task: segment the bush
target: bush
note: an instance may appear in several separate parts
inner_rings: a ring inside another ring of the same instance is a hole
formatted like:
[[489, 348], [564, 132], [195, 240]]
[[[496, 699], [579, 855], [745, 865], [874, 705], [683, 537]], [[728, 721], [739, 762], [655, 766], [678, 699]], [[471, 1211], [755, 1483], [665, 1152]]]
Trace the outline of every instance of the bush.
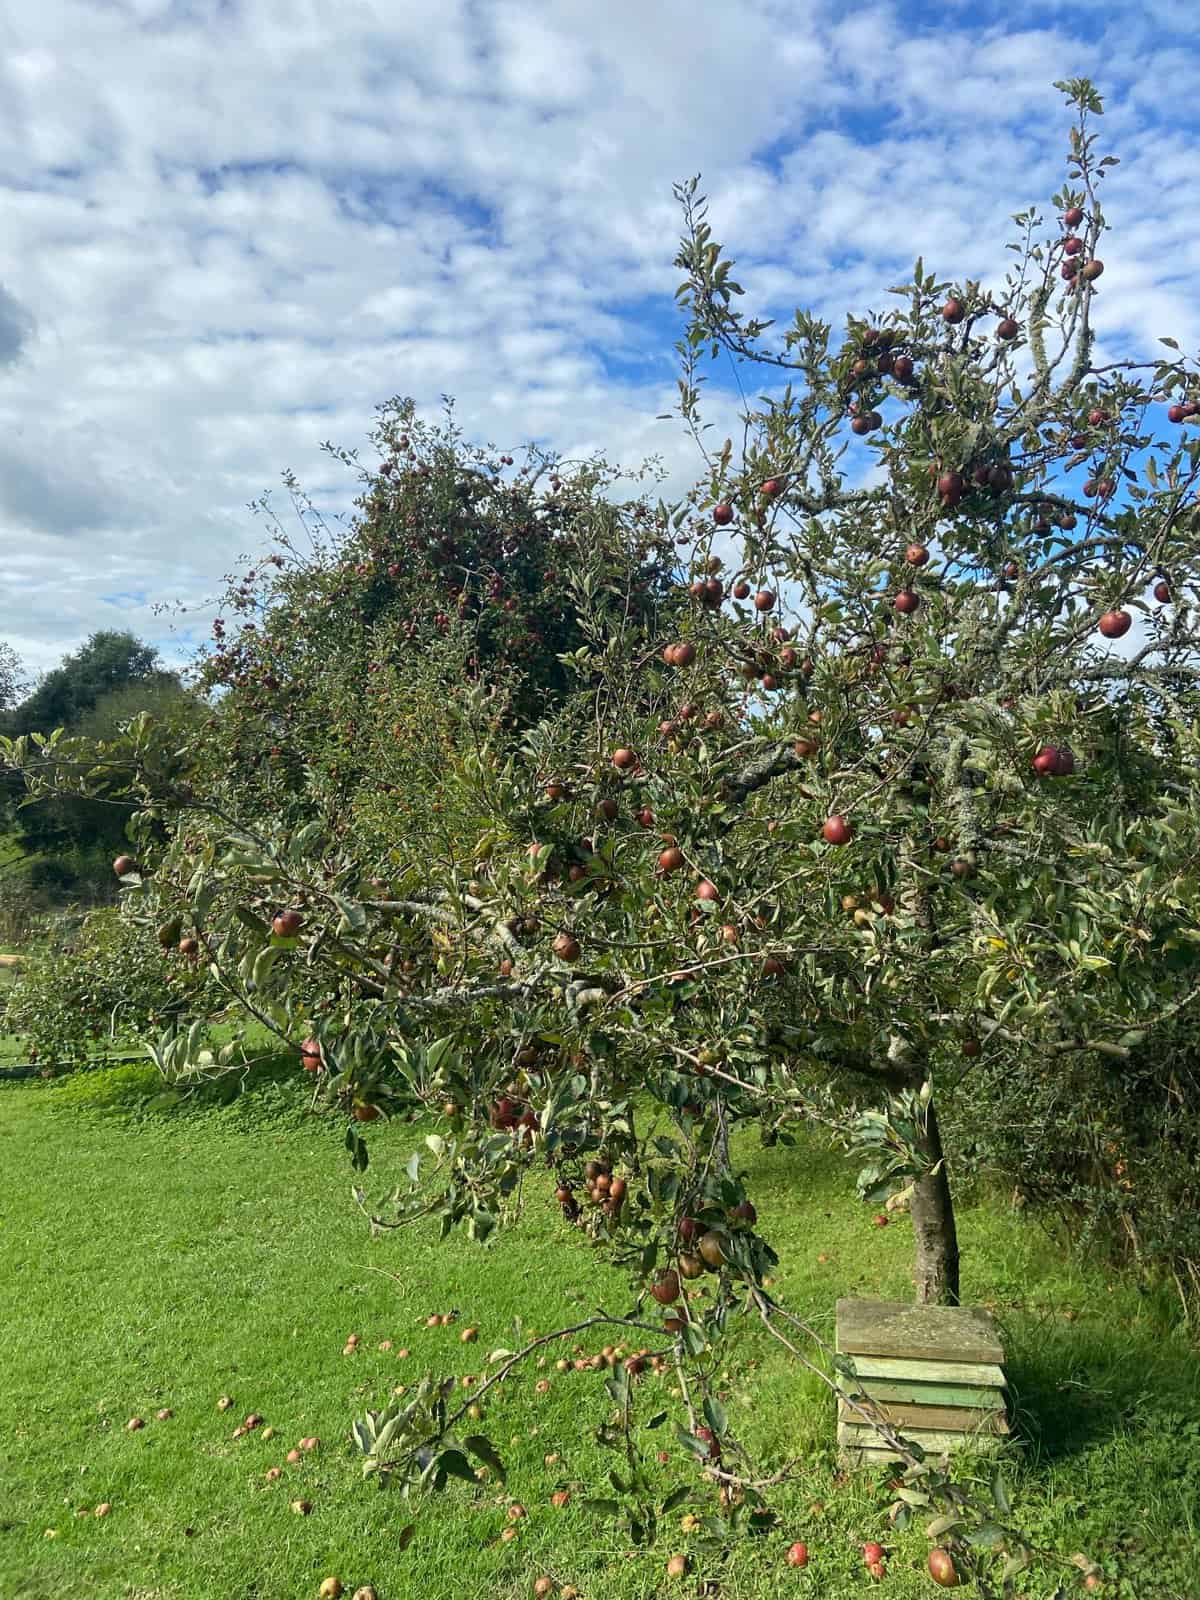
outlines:
[[25, 965], [3, 1004], [5, 1031], [27, 1037], [35, 1059], [58, 1068], [85, 1066], [105, 1032], [112, 1040], [132, 1042], [146, 1029], [157, 1033], [172, 1016], [204, 1007], [199, 993], [208, 979], [173, 953], [164, 953], [151, 930], [136, 926], [118, 907], [102, 907], [86, 913], [80, 922], [69, 918], [47, 925], [47, 937], [28, 954]]
[[947, 1114], [947, 1129], [958, 1175], [973, 1173], [1002, 1182], [1018, 1204], [1035, 1206], [1060, 1226], [1075, 1247], [1139, 1269], [1149, 1281], [1170, 1281], [1190, 1317], [1200, 1312], [1200, 1030], [1178, 1024], [1153, 1030], [1127, 1060], [1109, 1060], [1087, 1053], [1026, 1059], [1015, 1066], [1011, 1057], [980, 1062], [953, 1094]]

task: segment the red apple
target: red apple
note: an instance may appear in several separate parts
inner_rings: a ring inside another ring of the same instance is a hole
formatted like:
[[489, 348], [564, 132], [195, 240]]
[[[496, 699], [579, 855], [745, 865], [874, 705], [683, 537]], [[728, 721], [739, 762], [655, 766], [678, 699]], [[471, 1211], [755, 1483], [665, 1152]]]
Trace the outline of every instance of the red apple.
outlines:
[[567, 932], [559, 932], [553, 943], [554, 953], [562, 960], [569, 963], [577, 962], [581, 953], [581, 948], [577, 940]]
[[937, 491], [944, 506], [948, 508], [956, 505], [961, 498], [965, 487], [961, 474], [956, 471], [951, 471], [941, 475], [937, 481]]
[[1132, 625], [1132, 618], [1129, 613], [1122, 610], [1114, 610], [1103, 615], [1098, 622], [1099, 631], [1107, 638], [1114, 639], [1122, 637]]
[[929, 550], [924, 544], [912, 543], [906, 547], [904, 559], [910, 566], [921, 567], [929, 561]]
[[945, 322], [952, 325], [961, 322], [965, 315], [965, 307], [961, 301], [951, 296], [945, 303], [941, 309], [941, 314]]
[[772, 610], [776, 602], [776, 595], [770, 589], [762, 589], [755, 594], [754, 603], [756, 610], [762, 613]]
[[786, 1553], [785, 1559], [788, 1567], [801, 1568], [807, 1566], [809, 1558], [808, 1546], [803, 1542], [797, 1541], [790, 1546]]
[[916, 612], [920, 604], [920, 597], [914, 590], [906, 589], [901, 591], [894, 597], [894, 608], [903, 615], [910, 615]]
[[128, 875], [137, 870], [137, 864], [134, 858], [127, 854], [122, 854], [113, 861], [113, 871], [116, 876], [121, 877]]
[[1064, 225], [1069, 228], [1077, 227], [1083, 219], [1084, 215], [1082, 208], [1076, 205], [1069, 208], [1065, 213], [1063, 219]]
[[822, 834], [826, 841], [833, 845], [845, 845], [853, 839], [853, 828], [843, 815], [834, 814], [827, 819], [822, 828]]
[[1007, 341], [1014, 339], [1019, 335], [1020, 329], [1019, 325], [1013, 318], [1005, 318], [997, 325], [996, 334], [999, 339]]
[[733, 520], [733, 508], [726, 503], [720, 503], [714, 508], [713, 515], [714, 521], [720, 526], [728, 525]]
[[676, 871], [684, 866], [684, 856], [677, 846], [671, 845], [664, 849], [660, 854], [658, 861], [659, 868], [664, 874]]
[[933, 1582], [939, 1586], [947, 1588], [959, 1586], [960, 1580], [951, 1555], [945, 1549], [935, 1548], [930, 1554], [928, 1560], [928, 1571]]
[[884, 1557], [884, 1551], [882, 1546], [876, 1542], [870, 1541], [863, 1545], [863, 1554], [864, 1564], [869, 1567], [872, 1563], [882, 1561]]
[[619, 748], [613, 754], [611, 759], [614, 767], [623, 771], [633, 768], [637, 762], [637, 756], [632, 750], [625, 748]]
[[1169, 603], [1171, 596], [1170, 588], [1168, 582], [1164, 579], [1160, 579], [1156, 584], [1153, 591], [1155, 599], [1159, 602], [1163, 604]]
[[295, 910], [288, 910], [275, 916], [272, 924], [273, 932], [278, 936], [288, 938], [293, 937], [298, 933], [303, 921], [301, 914]]
[[714, 902], [720, 898], [720, 892], [714, 883], [707, 879], [701, 881], [696, 890], [696, 898], [705, 902]]

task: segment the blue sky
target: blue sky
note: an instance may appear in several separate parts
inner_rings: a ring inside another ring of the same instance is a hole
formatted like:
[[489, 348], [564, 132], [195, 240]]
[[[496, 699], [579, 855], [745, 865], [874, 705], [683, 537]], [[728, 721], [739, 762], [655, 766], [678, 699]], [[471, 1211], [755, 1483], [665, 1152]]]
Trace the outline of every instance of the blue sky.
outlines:
[[[289, 533], [301, 532], [281, 475], [289, 468], [325, 517], [350, 516], [360, 482], [319, 445], [325, 438], [375, 464], [368, 435], [392, 395], [413, 395], [424, 420], [439, 424], [446, 392], [469, 442], [490, 442], [520, 460], [527, 441], [578, 459], [596, 452], [631, 471], [657, 455], [669, 475], [655, 493], [680, 498], [704, 464], [674, 408], [683, 319], [673, 299], [683, 214], [671, 188], [699, 172], [710, 224], [747, 292], [737, 309], [786, 324], [799, 304], [833, 320], [882, 308], [919, 253], [941, 276], [1001, 281], [1012, 212], [1047, 202], [1063, 178], [1068, 118], [1052, 79], [1090, 75], [1105, 96], [1104, 145], [1122, 158], [1104, 188], [1108, 220], [1098, 358], [1154, 356], [1165, 333], [1194, 353], [1200, 333], [1192, 288], [1200, 268], [1199, 56], [1191, 3], [839, 5], [461, 0], [193, 3], [10, 0], [0, 27], [0, 518], [7, 556], [0, 633], [37, 674], [101, 627], [129, 627], [181, 663], [210, 627], [222, 575], [264, 547], [270, 523], [247, 508], [265, 493]], [[735, 367], [722, 358], [701, 393], [709, 439], [742, 438]], [[751, 399], [774, 384], [771, 372], [736, 367]], [[155, 605], [187, 605], [174, 624]]]

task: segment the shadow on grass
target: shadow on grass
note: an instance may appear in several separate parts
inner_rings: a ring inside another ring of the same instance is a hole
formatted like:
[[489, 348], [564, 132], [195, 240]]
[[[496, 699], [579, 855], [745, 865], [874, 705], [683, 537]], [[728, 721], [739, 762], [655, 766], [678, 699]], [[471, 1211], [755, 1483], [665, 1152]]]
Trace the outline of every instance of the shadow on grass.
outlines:
[[1014, 1317], [1007, 1371], [1017, 1425], [1033, 1460], [1055, 1461], [1081, 1453], [1132, 1429], [1173, 1432], [1172, 1419], [1185, 1412], [1193, 1414], [1200, 1396], [1196, 1353], [1181, 1336], [1167, 1337], [1150, 1321], [1132, 1328], [1109, 1319], [1091, 1325], [1083, 1319], [1065, 1325], [1053, 1317]]

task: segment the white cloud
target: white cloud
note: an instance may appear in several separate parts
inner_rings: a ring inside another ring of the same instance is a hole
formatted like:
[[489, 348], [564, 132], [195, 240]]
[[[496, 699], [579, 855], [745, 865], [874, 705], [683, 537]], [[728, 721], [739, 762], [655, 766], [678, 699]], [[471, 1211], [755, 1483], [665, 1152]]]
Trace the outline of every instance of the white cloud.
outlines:
[[[8, 557], [0, 632], [40, 672], [98, 628], [127, 626], [183, 658], [153, 604], [178, 599], [201, 609], [179, 624], [206, 633], [222, 573], [267, 542], [270, 523], [247, 508], [266, 491], [288, 530], [298, 532], [280, 477], [289, 468], [327, 518], [350, 515], [360, 482], [319, 446], [327, 439], [374, 465], [367, 437], [391, 396], [413, 394], [424, 419], [440, 423], [445, 392], [466, 435], [516, 455], [529, 439], [571, 458], [601, 453], [631, 471], [658, 454], [671, 475], [657, 492], [678, 499], [704, 469], [683, 422], [654, 420], [676, 405], [680, 210], [671, 187], [700, 171], [711, 224], [748, 292], [737, 309], [786, 324], [799, 303], [841, 325], [846, 311], [881, 310], [918, 253], [945, 276], [1001, 277], [1012, 212], [1047, 198], [1061, 180], [1067, 119], [1050, 79], [1090, 70], [1109, 97], [1103, 129], [1124, 159], [1106, 183], [1113, 231], [1099, 303], [1107, 349], [1149, 357], [1163, 332], [1200, 344], [1189, 288], [1199, 264], [1193, 112], [1200, 73], [1187, 8], [1172, 3], [946, 5], [934, 23], [894, 5], [847, 12], [824, 0], [759, 0], [736, 7], [528, 0], [345, 0], [335, 8], [279, 0], [36, 4], [13, 0], [0, 70], [0, 157], [6, 224], [0, 243], [0, 500]], [[741, 437], [742, 396], [777, 390], [774, 372], [721, 359], [701, 393], [709, 447]]]

